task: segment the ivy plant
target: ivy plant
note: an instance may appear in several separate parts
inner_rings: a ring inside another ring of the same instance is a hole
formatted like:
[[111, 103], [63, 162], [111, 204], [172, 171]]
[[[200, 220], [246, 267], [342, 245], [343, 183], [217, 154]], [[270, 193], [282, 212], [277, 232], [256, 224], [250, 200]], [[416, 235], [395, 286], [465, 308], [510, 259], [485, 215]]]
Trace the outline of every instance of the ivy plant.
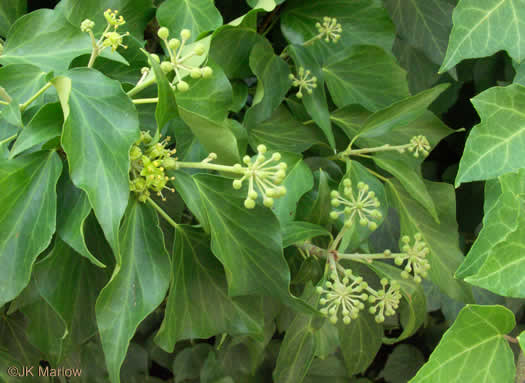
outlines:
[[[13, 0], [0, 5], [0, 380], [13, 383], [24, 377], [41, 382], [277, 382], [508, 382], [523, 381], [525, 337], [520, 333], [525, 265], [525, 160], [523, 154], [525, 87], [522, 51], [524, 10], [515, 1], [395, 0], [249, 0], [241, 2], [202, 0], [61, 0], [52, 8], [30, 9], [26, 0]], [[464, 129], [448, 117], [467, 83], [476, 87], [471, 102], [479, 117], [463, 146], [456, 144]], [[460, 207], [461, 190], [473, 191], [484, 182], [483, 203], [477, 228], [466, 230]], [[459, 145], [458, 162], [438, 174], [440, 146]], [[499, 56], [505, 73], [496, 72]]]

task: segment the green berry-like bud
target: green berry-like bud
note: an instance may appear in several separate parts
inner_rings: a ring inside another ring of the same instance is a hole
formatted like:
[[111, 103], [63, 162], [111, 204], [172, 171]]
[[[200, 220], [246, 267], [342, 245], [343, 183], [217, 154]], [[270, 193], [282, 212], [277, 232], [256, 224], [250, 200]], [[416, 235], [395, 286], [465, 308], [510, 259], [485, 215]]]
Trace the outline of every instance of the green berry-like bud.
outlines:
[[350, 179], [346, 178], [348, 179], [344, 179], [343, 184], [344, 186], [349, 187], [351, 186], [351, 182]]
[[250, 200], [249, 198], [244, 201], [244, 206], [248, 209], [253, 209], [255, 206], [255, 201], [251, 199]]
[[374, 231], [377, 229], [377, 223], [372, 221], [371, 220], [368, 224], [368, 226], [369, 230]]
[[352, 226], [352, 222], [351, 220], [347, 220], [344, 222], [344, 226], [348, 228], [348, 227]]
[[351, 320], [351, 318], [347, 316], [343, 317], [343, 323], [347, 325], [350, 324]]
[[330, 194], [331, 198], [337, 198], [339, 195], [338, 191], [334, 190], [330, 192], [332, 193]]
[[194, 53], [198, 56], [200, 56], [204, 54], [205, 52], [205, 47], [201, 44], [200, 43], [196, 45], [194, 49]]
[[157, 63], [160, 63], [160, 59], [158, 55], [154, 54], [152, 54], [150, 55], [153, 60]]
[[401, 257], [396, 257], [394, 261], [397, 266], [401, 266], [403, 262], [403, 258]]
[[169, 31], [168, 28], [164, 27], [159, 28], [159, 29], [157, 33], [158, 37], [164, 40], [166, 40], [167, 39], [169, 35]]
[[333, 324], [336, 324], [338, 320], [336, 315], [332, 315], [330, 318], [330, 322]]
[[173, 69], [173, 65], [172, 63], [168, 61], [165, 61], [160, 64], [160, 66], [161, 70], [165, 73], [168, 73], [172, 71]]
[[361, 226], [366, 226], [368, 224], [368, 220], [365, 218], [361, 218], [359, 222]]
[[409, 277], [409, 273], [405, 270], [401, 272], [401, 277], [404, 279], [408, 279]]
[[213, 71], [211, 67], [207, 66], [201, 69], [202, 75], [202, 77], [206, 79], [210, 78], [213, 74]]
[[257, 199], [258, 195], [258, 193], [256, 191], [252, 190], [248, 192], [248, 198], [253, 200]]
[[273, 153], [272, 156], [272, 160], [275, 161], [279, 161], [281, 158], [281, 154], [277, 152], [275, 153]]
[[242, 181], [239, 179], [237, 179], [233, 181], [233, 188], [237, 190], [239, 190], [242, 186]]
[[166, 169], [175, 169], [177, 168], [177, 164], [175, 159], [170, 157], [166, 157], [162, 162], [162, 166]]
[[317, 293], [321, 294], [323, 292], [323, 288], [321, 286], [317, 286], [316, 289]]
[[257, 149], [258, 153], [262, 154], [266, 153], [267, 149], [265, 145], [261, 144], [257, 146]]
[[190, 75], [193, 79], [197, 79], [202, 77], [202, 74], [200, 70], [198, 69], [193, 69], [190, 73]]
[[184, 40], [188, 40], [191, 36], [191, 31], [187, 29], [182, 29], [180, 33], [181, 39]]
[[[95, 24], [94, 22], [88, 19], [85, 19], [81, 24], [80, 28], [82, 32], [87, 32], [91, 31]], [[0, 46], [0, 54], [2, 48]]]
[[302, 91], [301, 93], [300, 91], [296, 93], [296, 96], [298, 99], [302, 99], [303, 96]]
[[184, 81], [179, 81], [181, 82], [177, 83], [177, 89], [181, 92], [185, 92], [189, 90], [189, 84]]
[[273, 198], [267, 197], [265, 198], [264, 198], [263, 202], [264, 206], [269, 207], [267, 208], [271, 208], [274, 204], [274, 202]]
[[340, 206], [340, 201], [336, 199], [332, 199], [331, 201], [331, 205], [332, 207], [336, 207]]
[[337, 220], [338, 216], [337, 212], [333, 211], [331, 212], [330, 213], [330, 218], [335, 220], [336, 218]]
[[175, 50], [179, 47], [181, 43], [179, 39], [175, 38], [173, 38], [168, 41], [168, 45], [170, 49]]

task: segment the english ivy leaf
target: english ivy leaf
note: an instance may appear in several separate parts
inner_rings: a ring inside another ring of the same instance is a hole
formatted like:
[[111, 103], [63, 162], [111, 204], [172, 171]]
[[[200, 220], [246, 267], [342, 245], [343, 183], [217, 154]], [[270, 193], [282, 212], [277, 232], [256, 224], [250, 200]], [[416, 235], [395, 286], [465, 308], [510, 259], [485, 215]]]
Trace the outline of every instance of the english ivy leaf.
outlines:
[[401, 220], [401, 235], [413, 235], [420, 231], [430, 251], [428, 256], [431, 267], [429, 273], [431, 280], [448, 296], [458, 301], [468, 303], [473, 301], [471, 289], [465, 284], [453, 278], [456, 269], [463, 262], [464, 258], [459, 246], [455, 209], [455, 195], [452, 185], [442, 183], [428, 182], [430, 193], [439, 213], [440, 223], [438, 224], [423, 207], [412, 198], [406, 194], [400, 184], [394, 180], [387, 184], [388, 199], [398, 210]]
[[96, 318], [111, 383], [120, 383], [120, 369], [123, 362], [131, 339], [140, 323], [162, 302], [168, 289], [169, 281], [170, 259], [164, 247], [164, 239], [160, 229], [156, 213], [148, 206], [133, 199], [128, 207], [124, 221], [120, 230], [120, 236], [122, 252], [122, 262], [118, 264], [111, 279], [101, 292], [96, 303]]
[[58, 201], [57, 224], [57, 233], [61, 239], [78, 253], [89, 260], [96, 266], [104, 268], [106, 266], [91, 253], [87, 247], [84, 235], [84, 225], [88, 216], [92, 209], [86, 194], [83, 190], [76, 188], [69, 177], [68, 172], [63, 172], [57, 186]]
[[323, 227], [318, 225], [307, 222], [293, 221], [287, 223], [283, 225], [282, 229], [283, 241], [283, 249], [296, 243], [311, 239], [320, 236], [331, 236], [331, 233]]
[[213, 1], [207, 0], [166, 0], [161, 4], [156, 13], [157, 18], [160, 25], [166, 27], [170, 30], [170, 36], [179, 37], [181, 29], [189, 29], [191, 32], [190, 42], [197, 39], [199, 35], [205, 32], [216, 29], [222, 25], [222, 16], [216, 8]]
[[180, 115], [206, 150], [218, 154], [218, 161], [222, 163], [232, 163], [239, 162], [239, 156], [236, 137], [228, 126], [227, 117], [232, 101], [232, 90], [231, 85], [224, 73], [217, 65], [210, 63], [213, 73], [212, 78], [195, 80], [191, 82], [189, 91], [182, 93], [178, 93], [176, 97]]
[[519, 105], [525, 102], [525, 87], [518, 84], [513, 84], [506, 87], [493, 87], [476, 96], [471, 100], [480, 116], [482, 122], [474, 127], [468, 137], [459, 167], [455, 182], [456, 187], [465, 182], [490, 179], [525, 167], [524, 157], [520, 155], [523, 140], [525, 140], [525, 118]]
[[0, 216], [0, 307], [17, 296], [29, 282], [33, 264], [37, 257], [49, 244], [55, 229], [56, 205], [56, 184], [62, 169], [62, 164], [58, 155], [54, 152], [41, 151], [10, 160], [0, 160], [0, 203], [1, 209]]
[[62, 110], [59, 103], [53, 103], [42, 106], [28, 124], [22, 130], [10, 151], [9, 158], [11, 159], [24, 151], [37, 145], [41, 145], [55, 138], [60, 137], [63, 120]]
[[321, 226], [330, 227], [331, 221], [329, 214], [331, 208], [331, 199], [330, 195], [331, 191], [331, 187], [329, 183], [329, 176], [323, 169], [319, 169], [314, 173], [317, 181], [316, 184], [316, 188], [310, 193], [306, 194], [305, 198], [302, 199], [298, 207], [300, 213], [298, 219], [321, 225]]
[[199, 197], [199, 190], [193, 177], [182, 171], [178, 171], [173, 173], [175, 175], [175, 179], [171, 182], [186, 204], [188, 208], [195, 216], [201, 225], [204, 231], [209, 234], [210, 232], [210, 225], [203, 200]]
[[519, 342], [521, 350], [525, 350], [525, 332], [522, 331], [518, 337], [517, 338]]
[[400, 302], [400, 306], [398, 310], [400, 317], [400, 321], [404, 331], [396, 338], [387, 337], [383, 337], [382, 341], [386, 344], [393, 344], [398, 342], [411, 336], [418, 330], [425, 320], [426, 316], [426, 298], [422, 286], [411, 279], [403, 279], [401, 275], [401, 269], [395, 267], [383, 262], [375, 262], [367, 266], [377, 273], [380, 278], [386, 278], [390, 281], [396, 280], [400, 286], [400, 291], [404, 299]]
[[285, 186], [287, 191], [285, 196], [275, 200], [274, 206], [272, 209], [278, 218], [280, 223], [283, 224], [293, 221], [295, 217], [297, 209], [297, 203], [305, 193], [312, 189], [314, 182], [312, 173], [309, 167], [304, 163], [299, 155], [295, 155], [286, 153], [282, 157], [282, 161], [286, 162], [288, 166], [285, 179], [281, 185]]
[[311, 76], [317, 77], [316, 88], [312, 90], [312, 94], [304, 93], [302, 100], [307, 111], [312, 118], [324, 133], [331, 147], [335, 149], [335, 141], [331, 126], [330, 116], [328, 106], [325, 90], [325, 84], [321, 67], [315, 57], [305, 48], [299, 45], [292, 45], [287, 49], [297, 68], [302, 67], [306, 70], [311, 70]]
[[282, 252], [282, 240], [278, 220], [268, 208], [257, 206], [251, 210], [246, 209], [243, 204], [243, 198], [233, 191], [230, 179], [204, 174], [198, 174], [193, 177], [204, 204], [211, 231], [211, 247], [214, 254], [221, 262], [225, 269], [229, 290], [229, 295], [234, 296], [253, 294], [275, 296], [288, 305], [303, 307], [289, 292], [290, 273]]
[[358, 0], [343, 2], [336, 0], [325, 0], [321, 2], [306, 2], [302, 0], [288, 0], [282, 16], [281, 29], [285, 37], [290, 43], [300, 45], [315, 36], [319, 33], [315, 25], [317, 22], [322, 23], [325, 16], [335, 17], [342, 27], [341, 39], [335, 44], [328, 43], [323, 40], [316, 41], [309, 49], [321, 63], [341, 50], [341, 47], [345, 48], [356, 45], [371, 45], [383, 48], [388, 53], [391, 49], [395, 34], [395, 29], [386, 10], [380, 0]]
[[228, 296], [226, 279], [222, 267], [209, 248], [209, 237], [198, 229], [180, 225], [176, 230], [170, 293], [168, 298], [164, 320], [155, 339], [156, 343], [168, 352], [172, 352], [177, 341], [185, 339], [206, 339], [222, 333], [227, 333], [233, 336], [238, 335], [250, 334], [254, 336], [259, 335], [263, 329], [261, 306], [261, 301], [252, 297], [241, 297], [234, 299]]
[[[466, 382], [495, 381], [505, 383], [513, 383], [516, 371], [513, 353], [504, 335], [512, 330], [515, 325], [514, 313], [502, 306], [489, 306], [467, 305], [460, 313], [455, 322], [443, 336], [440, 342], [431, 355], [428, 361], [409, 383], [430, 382]], [[469, 367], [475, 365], [480, 367], [474, 369]]]
[[355, 379], [349, 381], [346, 370], [342, 360], [335, 356], [331, 355], [323, 359], [316, 358], [312, 363], [307, 375], [304, 380], [304, 383], [356, 383]]
[[383, 326], [375, 321], [374, 317], [365, 310], [360, 312], [358, 318], [352, 321], [347, 325], [340, 321], [337, 326], [339, 337], [341, 344], [341, 349], [348, 375], [351, 376], [362, 373], [367, 369], [374, 359], [382, 344]]
[[274, 9], [277, 5], [282, 3], [287, 0], [247, 0], [247, 3], [253, 8], [261, 8], [265, 10], [266, 12], [270, 12], [274, 10]]
[[388, 358], [384, 368], [381, 372], [380, 377], [382, 377], [389, 383], [404, 383], [410, 380], [424, 363], [425, 362], [425, 358], [421, 351], [417, 347], [407, 344], [399, 344], [394, 349]]
[[[74, 58], [84, 54], [90, 54], [92, 49], [92, 43], [87, 33], [80, 32], [80, 24], [72, 25], [59, 10], [40, 9], [21, 17], [13, 25], [9, 32], [3, 53], [0, 57], [0, 63], [4, 65], [11, 64], [32, 64], [44, 71], [65, 71]], [[128, 63], [116, 52], [106, 49], [101, 52], [101, 56], [124, 63]]]
[[6, 2], [0, 5], [0, 36], [7, 36], [8, 31], [14, 22], [20, 17], [27, 12], [27, 0], [13, 0], [8, 3]]
[[57, 89], [64, 114], [64, 123], [62, 137], [62, 145], [68, 157], [71, 179], [76, 186], [85, 191], [108, 240], [113, 249], [118, 264], [120, 264], [118, 229], [128, 201], [129, 193], [129, 148], [139, 137], [139, 128], [137, 112], [129, 97], [125, 94], [119, 82], [108, 78], [93, 69], [81, 68], [68, 71], [67, 76], [54, 81]]
[[[453, 26], [445, 58], [441, 64], [440, 73], [445, 72], [464, 59], [489, 56], [501, 50], [506, 50], [513, 59], [519, 62], [525, 60], [524, 47], [521, 37], [525, 33], [523, 8], [513, 0], [502, 0], [496, 3], [492, 2], [480, 3], [476, 0], [463, 0], [454, 8], [453, 17]], [[496, 31], [506, 31], [500, 34]]]
[[147, 0], [91, 0], [88, 2], [81, 0], [62, 0], [58, 7], [73, 26], [79, 27], [83, 20], [87, 18], [95, 22], [94, 31], [96, 38], [104, 31], [107, 23], [104, 17], [104, 12], [109, 8], [113, 10], [117, 10], [119, 16], [123, 16], [126, 22], [118, 31], [122, 33], [128, 31], [134, 36], [143, 41], [144, 35], [144, 31], [149, 21], [153, 18], [154, 12], [151, 1]]
[[240, 80], [235, 80], [231, 83], [233, 95], [232, 104], [229, 109], [231, 111], [235, 113], [239, 113], [246, 104], [248, 97], [248, 87], [244, 81]]
[[448, 43], [449, 35], [452, 28], [452, 13], [454, 6], [444, 0], [416, 0], [408, 2], [400, 0], [385, 0], [385, 6], [395, 23], [398, 34], [412, 46], [422, 51], [435, 63], [439, 65], [443, 62]]
[[173, 363], [173, 373], [175, 376], [175, 382], [178, 383], [190, 379], [195, 379], [200, 376], [200, 372], [209, 354], [213, 352], [211, 345], [204, 343], [199, 343], [192, 347], [188, 347], [178, 353]]
[[[45, 85], [46, 81], [45, 79], [46, 73], [36, 66], [28, 64], [11, 64], [0, 67], [0, 83], [2, 88], [7, 92], [8, 96], [16, 100], [18, 104], [24, 103], [26, 101]], [[38, 98], [33, 105], [38, 105], [43, 102], [43, 98]], [[2, 110], [3, 106], [0, 106], [0, 111]]]
[[246, 112], [243, 124], [246, 128], [248, 132], [259, 123], [271, 117], [273, 113], [281, 103], [290, 88], [291, 84], [289, 77], [290, 71], [285, 61], [273, 53], [273, 46], [266, 40], [263, 42], [259, 43], [252, 48], [249, 61], [250, 67], [258, 80], [256, 93], [253, 99], [252, 105]]
[[328, 59], [322, 69], [328, 88], [336, 106], [340, 108], [350, 104], [359, 104], [372, 111], [376, 111], [409, 96], [409, 92], [406, 77], [406, 73], [397, 63], [393, 57], [381, 48], [370, 46], [355, 46], [346, 49]]
[[315, 144], [320, 144], [324, 143], [324, 138], [322, 133], [313, 124], [305, 124], [295, 119], [291, 112], [282, 103], [274, 112], [270, 118], [257, 124], [250, 130], [249, 135], [251, 144], [254, 148], [259, 144], [265, 144], [270, 150], [300, 153], [308, 149]]

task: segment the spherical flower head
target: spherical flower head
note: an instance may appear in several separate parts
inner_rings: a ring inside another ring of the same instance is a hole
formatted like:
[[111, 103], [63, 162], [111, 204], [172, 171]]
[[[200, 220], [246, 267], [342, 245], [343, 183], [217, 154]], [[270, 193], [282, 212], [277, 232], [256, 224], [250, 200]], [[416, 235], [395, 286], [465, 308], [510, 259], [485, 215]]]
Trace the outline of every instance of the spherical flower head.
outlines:
[[330, 218], [335, 219], [344, 213], [345, 219], [345, 226], [349, 228], [357, 218], [360, 225], [367, 226], [371, 231], [376, 230], [378, 226], [376, 221], [380, 220], [382, 216], [381, 212], [376, 209], [381, 206], [376, 196], [374, 191], [369, 191], [369, 186], [363, 182], [359, 182], [357, 186], [358, 192], [356, 197], [349, 178], [343, 180], [344, 192], [344, 198], [338, 191], [332, 191], [331, 196], [331, 205], [335, 208], [330, 214]]
[[92, 31], [92, 30], [95, 25], [95, 24], [92, 20], [86, 19], [81, 23], [80, 28], [82, 32], [88, 32]]
[[431, 148], [430, 144], [426, 137], [422, 135], [417, 135], [419, 136], [414, 136], [410, 141], [408, 149], [408, 151], [413, 153], [414, 157], [418, 158], [420, 153], [421, 153], [423, 157], [427, 157]]
[[388, 279], [384, 278], [380, 280], [382, 288], [369, 296], [369, 303], [377, 303], [369, 307], [369, 311], [371, 314], [375, 314], [375, 319], [377, 323], [384, 322], [386, 316], [393, 316], [398, 308], [402, 296], [400, 290], [400, 284], [396, 281], [392, 281], [389, 288], [387, 290], [388, 283]]
[[160, 27], [157, 33], [158, 37], [162, 39], [162, 40], [166, 40], [169, 36], [169, 32], [168, 28], [164, 27]]
[[112, 31], [104, 33], [104, 38], [102, 45], [105, 47], [111, 47], [113, 52], [120, 46], [127, 50], [127, 46], [122, 44], [123, 40], [123, 37], [127, 36], [130, 34], [128, 32], [122, 35], [121, 35], [117, 32]]
[[310, 76], [311, 74], [310, 70], [306, 70], [301, 66], [298, 71], [298, 78], [292, 74], [289, 75], [290, 80], [292, 80], [292, 85], [295, 87], [299, 87], [298, 91], [296, 94], [297, 98], [301, 99], [303, 96], [303, 91], [306, 91], [307, 94], [312, 94], [314, 89], [317, 87], [317, 77], [313, 76]]
[[319, 38], [323, 38], [327, 42], [331, 41], [335, 43], [339, 40], [341, 36], [342, 28], [341, 24], [337, 23], [337, 18], [323, 17], [323, 23], [315, 23], [319, 33]]
[[331, 322], [334, 324], [338, 322], [339, 312], [342, 317], [344, 324], [349, 324], [352, 319], [356, 319], [359, 313], [364, 307], [364, 301], [368, 300], [368, 295], [363, 292], [365, 288], [361, 277], [357, 277], [353, 276], [351, 270], [345, 270], [343, 279], [339, 277], [336, 273], [331, 276], [332, 281], [325, 281], [324, 286], [319, 286], [315, 289], [321, 296], [319, 301], [322, 307], [319, 311], [324, 315], [329, 316]]
[[411, 240], [409, 236], [402, 236], [402, 244], [401, 250], [404, 252], [399, 254], [395, 257], [395, 262], [399, 267], [406, 261], [404, 269], [401, 276], [406, 279], [409, 277], [411, 272], [413, 272], [415, 282], [420, 283], [423, 278], [427, 277], [430, 266], [427, 256], [431, 252], [424, 241], [421, 233], [416, 233], [414, 236], [414, 245], [410, 245]]
[[107, 9], [104, 13], [104, 16], [108, 24], [112, 26], [116, 29], [121, 25], [125, 24], [125, 19], [121, 16], [117, 17], [118, 11], [119, 10], [112, 11], [111, 9]]

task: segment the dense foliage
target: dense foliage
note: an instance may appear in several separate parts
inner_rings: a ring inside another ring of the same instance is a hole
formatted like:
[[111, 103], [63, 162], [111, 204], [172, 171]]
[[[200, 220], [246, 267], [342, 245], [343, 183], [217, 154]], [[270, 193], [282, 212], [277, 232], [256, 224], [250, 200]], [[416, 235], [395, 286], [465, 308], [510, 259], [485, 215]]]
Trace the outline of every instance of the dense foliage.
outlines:
[[525, 65], [525, 3], [521, 0], [329, 0], [315, 1], [293, 0], [63, 0], [46, 9], [22, 0], [0, 3], [0, 361], [0, 381], [13, 382], [25, 378], [40, 382], [290, 382], [522, 382], [525, 375], [525, 337], [521, 336], [525, 235]]

